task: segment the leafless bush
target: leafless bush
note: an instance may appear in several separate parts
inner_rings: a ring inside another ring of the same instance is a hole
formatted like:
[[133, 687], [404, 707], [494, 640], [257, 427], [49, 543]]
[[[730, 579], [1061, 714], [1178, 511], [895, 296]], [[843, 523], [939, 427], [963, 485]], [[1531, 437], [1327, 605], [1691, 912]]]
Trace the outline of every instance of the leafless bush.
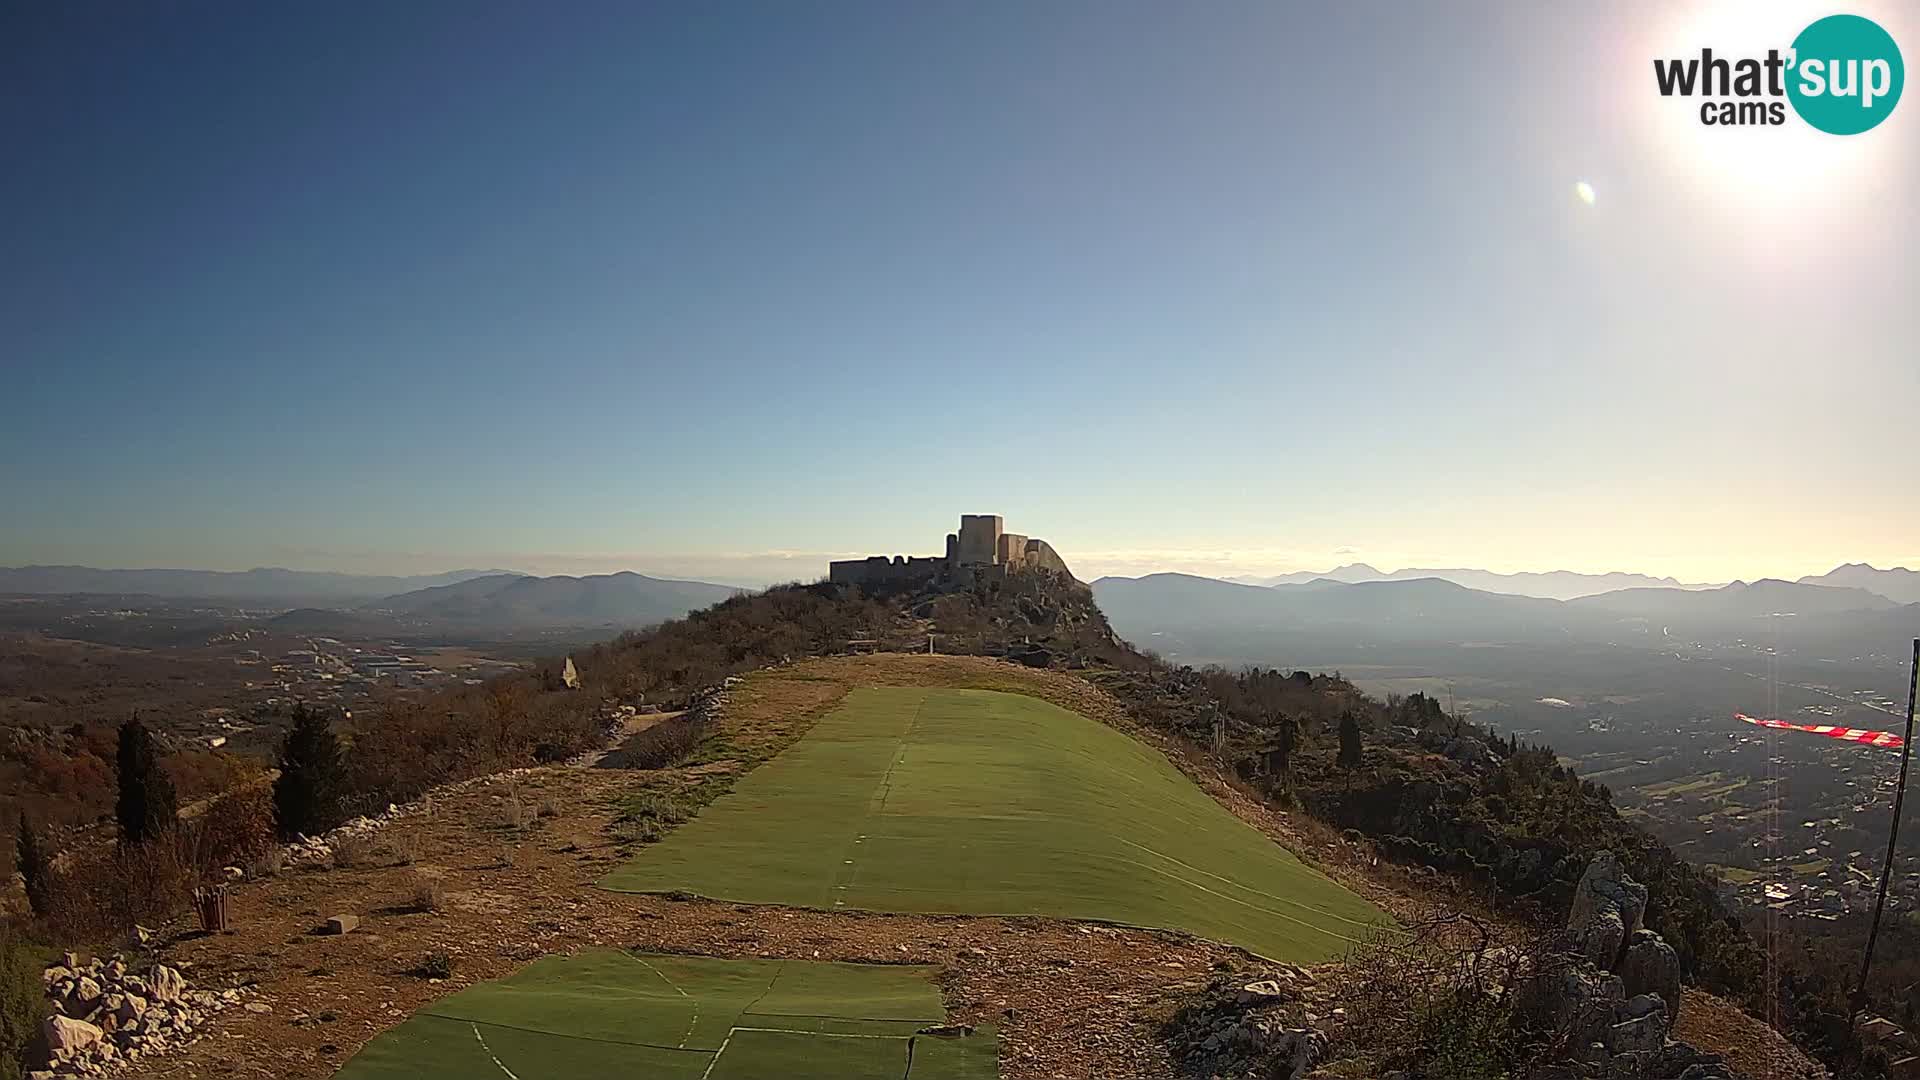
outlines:
[[1365, 1049], [1369, 1065], [1381, 1073], [1407, 1068], [1430, 1080], [1461, 1080], [1506, 1075], [1525, 1062], [1539, 1058], [1551, 1041], [1536, 991], [1555, 953], [1545, 941], [1502, 941], [1492, 927], [1469, 915], [1455, 914], [1400, 930], [1382, 931], [1349, 954], [1336, 995], [1348, 1011], [1349, 1023], [1341, 1043]]
[[283, 847], [276, 845], [252, 859], [247, 868], [249, 877], [255, 879], [266, 879], [276, 877], [285, 867], [286, 852]]
[[702, 713], [686, 713], [660, 722], [633, 735], [603, 759], [603, 767], [633, 769], [653, 769], [664, 768], [685, 759], [713, 732], [715, 724], [709, 715]]
[[371, 864], [374, 858], [375, 844], [370, 836], [349, 834], [338, 838], [330, 842], [332, 863], [335, 868], [348, 869], [363, 867]]
[[444, 904], [444, 892], [442, 884], [438, 879], [421, 875], [416, 875], [413, 882], [409, 906], [416, 912], [433, 912], [441, 910]]
[[74, 943], [104, 943], [122, 938], [136, 924], [155, 925], [187, 909], [199, 880], [187, 839], [171, 832], [144, 844], [73, 853], [52, 870], [44, 926], [51, 940]]
[[421, 861], [424, 857], [424, 841], [417, 832], [409, 830], [398, 832], [388, 843], [397, 865], [410, 866]]

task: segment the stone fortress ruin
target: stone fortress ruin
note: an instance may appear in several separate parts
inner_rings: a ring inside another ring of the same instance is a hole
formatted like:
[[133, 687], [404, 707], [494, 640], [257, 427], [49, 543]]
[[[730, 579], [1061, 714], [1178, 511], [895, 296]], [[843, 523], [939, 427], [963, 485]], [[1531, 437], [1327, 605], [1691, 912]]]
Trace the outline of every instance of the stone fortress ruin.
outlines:
[[945, 556], [872, 556], [864, 559], [831, 561], [829, 577], [831, 583], [890, 588], [912, 586], [941, 581], [963, 586], [1003, 580], [1010, 574], [1040, 571], [1057, 573], [1071, 580], [1073, 576], [1062, 558], [1046, 541], [1004, 531], [1000, 515], [961, 515], [959, 532], [947, 534]]

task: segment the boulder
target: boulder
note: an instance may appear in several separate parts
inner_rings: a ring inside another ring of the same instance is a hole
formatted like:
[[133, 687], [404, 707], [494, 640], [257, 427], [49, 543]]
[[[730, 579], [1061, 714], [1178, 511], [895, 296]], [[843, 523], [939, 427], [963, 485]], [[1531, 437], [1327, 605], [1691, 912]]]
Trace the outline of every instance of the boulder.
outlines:
[[1664, 1045], [1668, 1028], [1665, 1012], [1648, 1012], [1647, 1014], [1612, 1025], [1606, 1037], [1606, 1044], [1610, 1052], [1616, 1055], [1642, 1053], [1650, 1054], [1659, 1051]]
[[178, 971], [165, 965], [158, 965], [153, 969], [148, 981], [152, 999], [157, 1002], [170, 1003], [178, 1000], [185, 988], [185, 979]]
[[1587, 967], [1574, 967], [1555, 973], [1543, 973], [1536, 977], [1546, 983], [1539, 989], [1553, 1024], [1566, 1030], [1568, 1044], [1578, 1048], [1604, 1043], [1606, 1035], [1616, 1020], [1616, 1014], [1626, 999], [1619, 977]]
[[1247, 984], [1240, 989], [1236, 995], [1237, 1003], [1244, 1006], [1255, 1007], [1278, 1003], [1287, 999], [1287, 995], [1278, 982], [1274, 980], [1265, 980]]
[[1679, 960], [1675, 951], [1660, 935], [1650, 930], [1641, 929], [1629, 939], [1625, 954], [1615, 969], [1628, 995], [1657, 995], [1664, 1005], [1670, 1021], [1677, 1018], [1681, 1002], [1681, 980]]
[[70, 1015], [83, 1015], [92, 1010], [102, 996], [103, 991], [101, 985], [90, 976], [82, 976], [73, 989], [68, 1001], [68, 1011]]
[[328, 919], [323, 928], [323, 933], [331, 935], [343, 935], [351, 932], [358, 927], [360, 921], [358, 916], [350, 914], [339, 914]]
[[1567, 926], [1581, 941], [1589, 959], [1603, 969], [1612, 970], [1624, 943], [1641, 929], [1647, 905], [1647, 888], [1631, 878], [1613, 853], [1603, 850], [1595, 855], [1583, 874], [1576, 888]]
[[90, 1023], [68, 1017], [55, 1015], [45, 1019], [43, 1026], [43, 1033], [48, 1047], [56, 1059], [63, 1059], [82, 1052], [100, 1042], [104, 1034], [100, 1028]]

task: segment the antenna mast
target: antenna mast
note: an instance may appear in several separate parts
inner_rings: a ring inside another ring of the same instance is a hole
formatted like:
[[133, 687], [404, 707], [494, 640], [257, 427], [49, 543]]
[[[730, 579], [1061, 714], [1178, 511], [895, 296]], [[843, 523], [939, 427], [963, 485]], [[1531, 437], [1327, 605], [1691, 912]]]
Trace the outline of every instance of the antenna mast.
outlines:
[[1857, 1011], [1865, 1004], [1867, 981], [1891, 877], [1898, 833], [1900, 826], [1914, 731], [1916, 691], [1920, 691], [1920, 637], [1914, 641], [1905, 729], [1899, 778], [1894, 803], [1886, 856], [1878, 888], [1872, 921], [1859, 978], [1852, 1000], [1852, 1008]]

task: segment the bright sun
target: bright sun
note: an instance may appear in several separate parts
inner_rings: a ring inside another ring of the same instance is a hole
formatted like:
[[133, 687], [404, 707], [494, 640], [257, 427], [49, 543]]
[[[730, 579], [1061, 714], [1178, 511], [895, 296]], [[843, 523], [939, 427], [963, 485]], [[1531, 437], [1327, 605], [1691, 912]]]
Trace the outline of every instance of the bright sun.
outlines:
[[1589, 206], [1595, 205], [1597, 196], [1595, 190], [1591, 184], [1583, 180], [1575, 183], [1574, 188], [1575, 195], [1585, 204]]

